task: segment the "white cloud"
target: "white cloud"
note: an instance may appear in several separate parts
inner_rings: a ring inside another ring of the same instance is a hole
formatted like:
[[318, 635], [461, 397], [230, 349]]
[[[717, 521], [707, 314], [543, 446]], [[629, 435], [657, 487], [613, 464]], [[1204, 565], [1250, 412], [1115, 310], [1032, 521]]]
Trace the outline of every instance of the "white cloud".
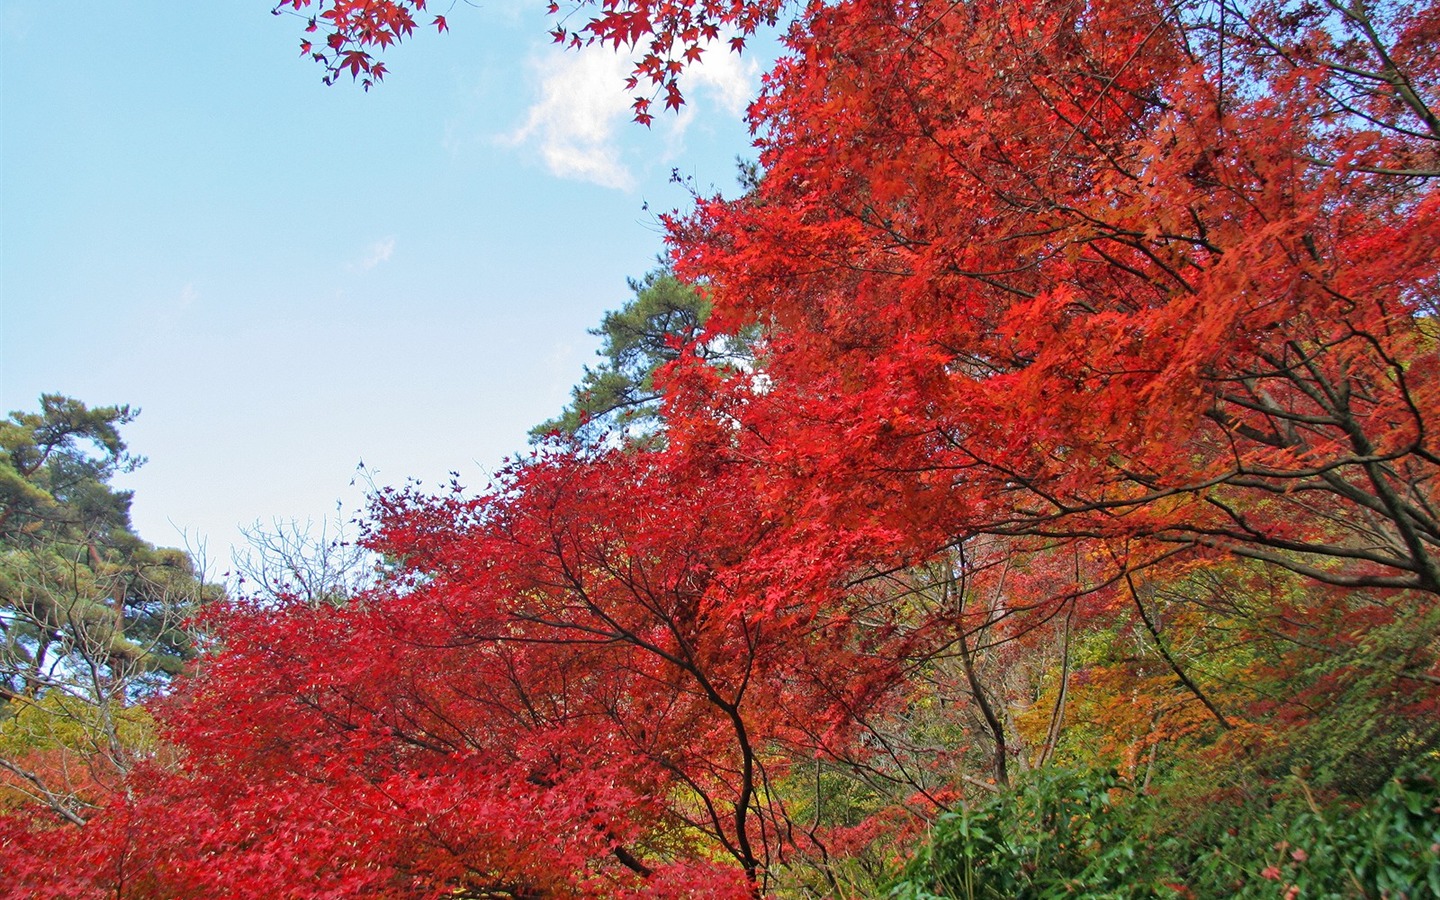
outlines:
[[[553, 175], [628, 191], [636, 180], [623, 158], [618, 137], [633, 117], [632, 94], [623, 85], [635, 66], [630, 56], [597, 43], [574, 51], [551, 48], [531, 61], [531, 70], [540, 75], [540, 99], [530, 107], [525, 124], [501, 139], [514, 146], [535, 146]], [[663, 130], [669, 155], [679, 151], [688, 128], [696, 119], [696, 103], [714, 104], [730, 115], [740, 116], [757, 89], [759, 67], [755, 59], [732, 53], [723, 38], [709, 44], [699, 62], [688, 67], [681, 79], [687, 102], [678, 114], [657, 111], [655, 124]]]
[[720, 39], [707, 45], [699, 62], [689, 67], [684, 76], [685, 82], [699, 86], [704, 94], [715, 101], [728, 113], [738, 116], [743, 114], [750, 100], [757, 92], [759, 67], [755, 58], [732, 52], [726, 40]]
[[369, 271], [392, 257], [396, 244], [396, 239], [392, 236], [374, 242], [368, 247], [364, 256], [357, 265], [360, 270]]
[[540, 86], [541, 99], [531, 107], [525, 124], [504, 139], [515, 145], [536, 144], [549, 170], [556, 175], [624, 190], [634, 186], [634, 177], [621, 161], [615, 133], [630, 116], [630, 99], [622, 85], [632, 66], [629, 58], [596, 44], [578, 51], [550, 50], [531, 67], [545, 73]]

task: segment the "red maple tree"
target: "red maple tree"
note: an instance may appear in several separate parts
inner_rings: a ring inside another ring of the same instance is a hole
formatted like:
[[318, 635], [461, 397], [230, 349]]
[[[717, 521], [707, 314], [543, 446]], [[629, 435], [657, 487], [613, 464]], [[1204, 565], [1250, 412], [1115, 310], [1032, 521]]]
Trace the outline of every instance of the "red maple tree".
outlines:
[[753, 502], [753, 470], [720, 465], [701, 480], [666, 453], [616, 452], [603, 456], [554, 453], [516, 467], [484, 498], [388, 491], [377, 499], [374, 549], [403, 562], [402, 575], [373, 594], [344, 605], [232, 606], [213, 614], [214, 635], [224, 648], [166, 711], [173, 761], [136, 777], [134, 798], [98, 813], [84, 830], [16, 832], [17, 848], [69, 842], [86, 863], [67, 879], [53, 881], [52, 855], [38, 856], [14, 874], [37, 896], [191, 896], [223, 890], [236, 897], [303, 896], [759, 896], [795, 828], [775, 787], [795, 761], [841, 743], [849, 709], [895, 684], [893, 662], [855, 649], [844, 622], [816, 617], [823, 600], [770, 589], [767, 573], [747, 571], [747, 560], [773, 529]]
[[866, 509], [934, 549], [979, 532], [1125, 541], [1127, 566], [1187, 549], [1223, 551], [1285, 567], [1334, 585], [1440, 591], [1435, 498], [1437, 382], [1434, 289], [1440, 237], [1435, 179], [1440, 127], [1421, 87], [1435, 79], [1437, 15], [1428, 8], [1263, 4], [1227, 22], [1189, 7], [1063, 0], [1033, 3], [844, 3], [813, 14], [754, 108], [765, 177], [740, 201], [703, 201], [693, 215], [672, 220], [673, 240], [688, 273], [710, 283], [719, 329], [761, 323], [768, 334], [770, 391], [747, 406], [746, 423], [782, 472], [810, 481], [795, 516], [825, 522]]
[[[1115, 753], [1133, 760], [1171, 738], [1234, 746], [1327, 714], [1326, 698], [1360, 694], [1420, 747], [1434, 738], [1440, 527], [1437, 469], [1440, 123], [1431, 100], [1440, 72], [1440, 12], [1431, 4], [1261, 2], [1242, 6], [1098, 0], [850, 1], [804, 6], [753, 113], [764, 173], [741, 199], [707, 199], [669, 221], [677, 263], [714, 301], [707, 340], [744, 333], [755, 360], [725, 369], [685, 352], [661, 374], [665, 430], [652, 449], [552, 447], [508, 471], [484, 497], [381, 493], [371, 542], [396, 568], [384, 586], [343, 606], [231, 607], [214, 622], [223, 647], [164, 712], [172, 747], [80, 831], [6, 818], [7, 873], [40, 896], [760, 896], [793, 858], [816, 859], [838, 893], [831, 863], [944, 808], [961, 790], [999, 790], [1018, 768], [1047, 764], [1061, 743], [1076, 635], [1123, 636], [1153, 648], [1145, 658], [1091, 655], [1088, 706]], [[778, 3], [616, 1], [559, 38], [650, 44], [639, 74], [668, 92], [692, 49], [729, 27], [742, 36], [783, 11]], [[371, 80], [384, 72], [367, 54], [413, 32], [421, 0], [321, 0], [325, 65]], [[1285, 646], [1269, 654], [1212, 647], [1205, 629], [1218, 620]], [[826, 819], [822, 778], [838, 772], [867, 788], [866, 802]], [[1234, 675], [1217, 690], [1172, 649], [1177, 631]], [[1300, 686], [1247, 693], [1245, 679], [1278, 685], [1304, 669]], [[1403, 650], [1380, 667], [1365, 643]]]
[[[677, 110], [685, 103], [678, 79], [686, 66], [699, 60], [712, 44], [723, 41], [730, 51], [740, 52], [760, 27], [773, 26], [786, 3], [779, 0], [576, 0], [564, 4], [550, 0], [547, 9], [559, 21], [550, 34], [557, 43], [573, 48], [598, 43], [640, 51], [626, 87], [637, 92], [633, 105], [635, 121], [648, 125], [655, 117], [650, 108], [661, 94], [665, 110]], [[325, 66], [327, 84], [347, 73], [367, 90], [386, 75], [385, 64], [374, 55], [411, 36], [426, 13], [427, 0], [280, 0], [273, 9], [277, 15], [285, 11], [307, 17], [306, 34], [324, 34], [319, 44], [309, 36], [301, 42], [301, 52]], [[430, 23], [439, 31], [449, 30], [445, 16], [436, 15]]]

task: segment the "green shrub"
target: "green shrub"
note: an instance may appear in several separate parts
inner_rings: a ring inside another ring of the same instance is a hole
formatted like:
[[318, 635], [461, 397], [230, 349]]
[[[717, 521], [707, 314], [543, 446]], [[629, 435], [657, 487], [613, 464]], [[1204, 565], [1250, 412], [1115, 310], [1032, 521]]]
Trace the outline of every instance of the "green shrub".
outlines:
[[[1149, 897], [1226, 898], [1367, 898], [1405, 900], [1440, 896], [1440, 791], [1433, 766], [1388, 779], [1378, 792], [1361, 803], [1335, 801], [1321, 806], [1303, 780], [1291, 777], [1260, 802], [1217, 802], [1213, 785], [1185, 796], [1177, 787], [1141, 796], [1112, 772], [1054, 770], [1032, 774], [1018, 789], [940, 817], [927, 844], [917, 853], [889, 894], [892, 900], [1036, 900], [1079, 896], [1107, 900]], [[1186, 804], [1214, 804], [1201, 816], [1184, 814]]]

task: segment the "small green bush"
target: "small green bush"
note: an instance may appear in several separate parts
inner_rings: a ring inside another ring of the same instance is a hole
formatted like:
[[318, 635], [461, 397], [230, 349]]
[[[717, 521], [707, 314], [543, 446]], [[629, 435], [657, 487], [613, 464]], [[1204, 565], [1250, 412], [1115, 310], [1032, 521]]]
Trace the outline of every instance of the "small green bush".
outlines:
[[[1304, 781], [1292, 777], [1261, 803], [1218, 804], [1203, 816], [1184, 815], [1186, 799], [1173, 789], [1141, 796], [1112, 772], [1049, 771], [1033, 774], [1015, 790], [939, 818], [927, 845], [916, 854], [890, 892], [890, 900], [1040, 900], [1044, 898], [1081, 897], [1114, 900], [1125, 898], [1369, 898], [1399, 900], [1440, 897], [1440, 788], [1432, 768], [1395, 776], [1365, 802], [1319, 804]], [[1204, 793], [1191, 793], [1189, 803], [1206, 804]]]

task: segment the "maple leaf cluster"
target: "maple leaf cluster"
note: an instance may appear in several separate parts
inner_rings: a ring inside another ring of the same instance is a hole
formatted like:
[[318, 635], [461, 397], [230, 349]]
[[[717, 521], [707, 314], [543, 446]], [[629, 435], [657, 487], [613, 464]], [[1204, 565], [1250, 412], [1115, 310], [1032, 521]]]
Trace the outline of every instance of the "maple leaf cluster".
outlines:
[[[342, 604], [233, 604], [210, 614], [219, 649], [159, 710], [168, 746], [81, 829], [15, 814], [2, 820], [7, 870], [36, 896], [738, 897], [843, 891], [846, 871], [894, 872], [895, 850], [945, 811], [1061, 761], [1103, 763], [1147, 785], [1161, 752], [1253, 767], [1262, 779], [1323, 757], [1351, 796], [1440, 742], [1440, 497], [1440, 357], [1440, 118], [1440, 12], [1434, 4], [1151, 4], [1129, 0], [848, 0], [806, 7], [751, 113], [764, 172], [741, 199], [704, 198], [667, 220], [676, 269], [713, 304], [705, 330], [654, 374], [663, 424], [644, 443], [554, 441], [505, 471], [485, 495], [381, 491], [367, 543], [393, 565], [384, 583]], [[746, 35], [781, 12], [777, 4], [616, 2], [562, 41], [652, 42], [634, 82], [669, 86], [692, 49], [728, 27]], [[420, 2], [322, 3], [338, 65], [361, 78], [380, 74], [345, 55], [410, 35]], [[723, 365], [698, 349], [730, 337], [751, 352]], [[1365, 746], [1333, 738], [1361, 709]]]
[[1412, 89], [1378, 90], [1377, 83], [1434, 83], [1436, 17], [1427, 9], [1397, 11], [1389, 23], [1340, 21], [1300, 3], [1263, 7], [1238, 31], [1155, 7], [1102, 3], [969, 3], [963, 6], [853, 2], [818, 13], [770, 78], [754, 112], [766, 177], [740, 201], [702, 200], [693, 214], [670, 220], [682, 272], [709, 281], [719, 328], [764, 322], [773, 352], [765, 369], [775, 385], [748, 417], [773, 456], [817, 483], [794, 498], [807, 519], [852, 514], [876, 494], [926, 497], [924, 504], [886, 503], [876, 514], [917, 535], [915, 505], [934, 526], [931, 544], [982, 531], [1141, 540], [1147, 554], [1208, 547], [1264, 560], [1337, 585], [1437, 590], [1432, 419], [1438, 401], [1434, 327], [1440, 200], [1433, 189], [1440, 122]]
[[[286, 12], [307, 17], [306, 35], [324, 35], [320, 43], [307, 36], [300, 44], [301, 54], [312, 58], [326, 68], [325, 83], [331, 84], [347, 73], [367, 90], [383, 79], [387, 71], [385, 64], [373, 55], [411, 36], [417, 27], [416, 16], [425, 13], [426, 0], [306, 0], [280, 0], [272, 11], [276, 16]], [[430, 23], [439, 33], [449, 30], [445, 15], [435, 15]]]
[[[547, 9], [559, 21], [549, 34], [556, 43], [572, 48], [596, 44], [641, 51], [625, 84], [634, 92], [634, 120], [648, 126], [653, 120], [652, 106], [663, 94], [663, 109], [675, 112], [685, 103], [679, 77], [688, 65], [699, 61], [710, 45], [723, 39], [731, 52], [742, 52], [748, 38], [764, 27], [774, 26], [786, 3], [781, 0], [578, 0], [572, 3], [549, 2]], [[420, 15], [426, 14], [426, 0], [282, 0], [273, 8], [276, 15], [286, 12], [307, 17], [306, 34], [324, 34], [319, 43], [308, 37], [301, 42], [301, 52], [325, 66], [327, 84], [347, 73], [368, 90], [389, 71], [375, 55], [413, 35]], [[436, 15], [431, 22], [438, 32], [449, 30], [446, 16]]]

